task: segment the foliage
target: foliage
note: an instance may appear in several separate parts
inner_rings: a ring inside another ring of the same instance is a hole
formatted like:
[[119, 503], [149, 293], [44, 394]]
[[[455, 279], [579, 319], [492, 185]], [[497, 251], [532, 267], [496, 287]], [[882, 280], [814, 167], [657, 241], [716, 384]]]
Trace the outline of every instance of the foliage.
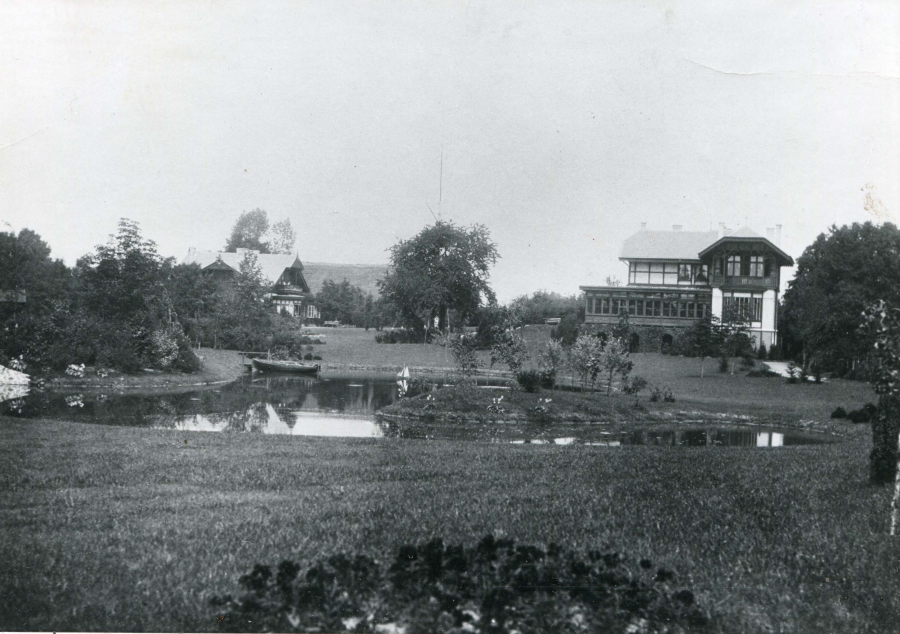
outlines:
[[552, 339], [545, 344], [539, 355], [538, 364], [543, 377], [542, 386], [548, 389], [552, 389], [555, 384], [557, 375], [561, 372], [564, 367], [565, 361], [565, 354], [561, 342]]
[[520, 387], [527, 392], [532, 393], [539, 392], [542, 386], [543, 378], [543, 374], [541, 371], [533, 369], [528, 369], [526, 370], [521, 370], [516, 373], [516, 380]]
[[846, 414], [846, 418], [852, 422], [858, 424], [872, 422], [877, 419], [879, 412], [877, 407], [871, 403], [867, 403], [861, 409], [853, 410]]
[[590, 384], [593, 391], [593, 385], [601, 368], [600, 358], [603, 351], [603, 343], [599, 338], [589, 335], [579, 335], [568, 351], [568, 364], [578, 377], [583, 391]]
[[652, 386], [650, 400], [652, 402], [675, 402], [676, 400], [673, 390], [668, 386]]
[[479, 308], [475, 318], [477, 328], [476, 333], [476, 338], [479, 349], [489, 349], [495, 344], [495, 335], [502, 332], [508, 327], [515, 327], [519, 325], [516, 321], [514, 312], [506, 308], [495, 305], [487, 305]]
[[528, 346], [524, 338], [519, 330], [507, 329], [495, 331], [493, 338], [494, 342], [491, 349], [491, 365], [502, 361], [512, 372], [517, 373], [522, 368], [529, 358]]
[[607, 390], [607, 395], [610, 395], [613, 379], [619, 375], [624, 383], [633, 368], [633, 363], [629, 358], [628, 346], [623, 339], [614, 337], [603, 346], [599, 360], [599, 367], [608, 375]]
[[831, 419], [842, 419], [847, 418], [847, 412], [842, 406], [838, 406], [831, 414]]
[[293, 229], [289, 219], [285, 219], [276, 223], [272, 226], [269, 234], [270, 236], [269, 248], [271, 253], [280, 254], [290, 254], [295, 253], [296, 233]]
[[212, 602], [224, 631], [243, 631], [248, 621], [259, 631], [449, 632], [453, 631], [496, 634], [518, 632], [523, 634], [564, 631], [635, 631], [672, 632], [704, 626], [709, 619], [695, 603], [694, 593], [687, 589], [676, 589], [674, 573], [645, 559], [635, 564], [616, 552], [575, 552], [551, 544], [546, 550], [489, 535], [474, 547], [447, 545], [439, 538], [416, 545], [401, 545], [394, 559], [384, 566], [363, 555], [338, 554], [315, 563], [304, 573], [298, 564], [284, 560], [274, 571], [261, 564], [238, 580], [245, 590], [241, 597], [215, 597]]
[[581, 326], [583, 322], [583, 312], [574, 313], [570, 312], [563, 315], [559, 324], [551, 330], [551, 339], [559, 342], [564, 346], [570, 346], [574, 344], [579, 335]]
[[441, 344], [449, 348], [457, 365], [458, 372], [464, 377], [470, 377], [476, 374], [480, 365], [476, 338], [474, 334], [456, 333], [452, 333], [442, 339]]
[[710, 315], [696, 322], [679, 337], [673, 346], [679, 353], [689, 357], [701, 357], [701, 378], [705, 375], [705, 358], [722, 356], [728, 332], [716, 316]]
[[892, 223], [877, 224], [868, 222], [841, 227], [833, 226], [826, 233], [820, 234], [798, 259], [795, 277], [786, 291], [780, 322], [789, 343], [793, 344], [796, 353], [801, 348], [811, 357], [818, 359], [826, 369], [846, 374], [857, 364], [863, 362], [872, 349], [874, 333], [866, 329], [858, 329], [859, 316], [871, 303], [882, 300], [894, 306], [900, 305], [900, 230]]
[[395, 306], [407, 323], [424, 324], [427, 330], [436, 317], [440, 331], [446, 330], [449, 311], [456, 310], [464, 320], [474, 316], [485, 300], [490, 304], [496, 303], [496, 297], [488, 282], [489, 267], [498, 259], [496, 247], [490, 240], [489, 231], [483, 226], [477, 225], [467, 228], [458, 227], [451, 223], [439, 221], [432, 226], [428, 226], [411, 240], [402, 240], [391, 248], [391, 270], [378, 284], [383, 296]]
[[786, 369], [788, 376], [787, 382], [793, 384], [798, 383], [798, 368], [796, 364], [792, 361], [790, 361], [787, 366]]
[[235, 252], [239, 248], [254, 250], [264, 254], [270, 253], [269, 243], [264, 239], [269, 230], [269, 222], [267, 212], [258, 208], [248, 212], [242, 212], [233, 227], [224, 249], [225, 252]]
[[360, 287], [352, 285], [346, 279], [339, 283], [326, 279], [316, 297], [316, 304], [320, 311], [323, 321], [339, 321], [344, 324], [368, 328], [373, 324], [375, 316], [375, 303], [371, 294], [366, 294]]
[[637, 375], [626, 380], [623, 384], [622, 390], [625, 394], [632, 395], [637, 395], [648, 386], [648, 381], [643, 377]]
[[767, 367], [761, 367], [748, 372], [747, 376], [753, 378], [776, 378], [782, 376], [778, 373], [773, 371]]
[[766, 360], [768, 357], [767, 348], [764, 343], [760, 343], [757, 352], [757, 358], [760, 360]]
[[612, 328], [611, 335], [613, 339], [619, 339], [624, 342], [629, 342], [634, 331], [634, 330], [630, 323], [627, 311], [621, 310], [619, 314], [617, 324]]
[[889, 483], [896, 477], [898, 453], [898, 433], [900, 429], [900, 310], [884, 300], [878, 300], [865, 309], [859, 330], [866, 339], [872, 341], [873, 359], [869, 380], [879, 397], [877, 415], [873, 422], [873, 448], [870, 458], [870, 480], [877, 484]]
[[581, 306], [583, 301], [581, 297], [577, 295], [565, 296], [558, 293], [539, 290], [530, 295], [523, 295], [516, 298], [509, 303], [509, 309], [519, 315], [523, 324], [544, 324], [547, 318], [560, 318], [564, 315], [576, 313]]
[[426, 379], [415, 377], [410, 380], [408, 384], [407, 390], [404, 396], [409, 398], [423, 394], [429, 393], [437, 389], [437, 384]]

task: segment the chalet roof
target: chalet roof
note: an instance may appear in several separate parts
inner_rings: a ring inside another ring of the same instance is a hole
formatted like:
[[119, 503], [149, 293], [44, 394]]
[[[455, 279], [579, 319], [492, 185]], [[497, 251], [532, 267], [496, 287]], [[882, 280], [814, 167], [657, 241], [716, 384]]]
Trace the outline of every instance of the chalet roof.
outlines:
[[626, 239], [620, 256], [621, 260], [640, 260], [645, 259], [698, 261], [715, 247], [726, 241], [753, 242], [762, 241], [779, 255], [779, 265], [793, 266], [793, 259], [772, 242], [745, 226], [735, 231], [728, 231], [721, 237], [718, 231], [695, 232], [670, 230], [662, 231], [642, 230]]
[[664, 231], [642, 230], [625, 240], [620, 257], [624, 260], [651, 259], [680, 260], [690, 260], [699, 261], [699, 253], [719, 238], [718, 231], [695, 232], [687, 231]]
[[388, 265], [341, 264], [314, 262], [306, 262], [304, 270], [304, 275], [312, 293], [318, 293], [327, 279], [339, 284], [346, 279], [352, 285], [360, 287], [365, 293], [370, 294], [377, 298], [381, 294], [376, 283], [387, 274]]
[[[263, 277], [273, 284], [278, 280], [287, 268], [296, 268], [305, 269], [296, 255], [275, 254], [257, 254], [258, 263]], [[235, 271], [239, 270], [240, 265], [245, 253], [202, 251], [191, 248], [182, 262], [186, 264], [197, 264], [203, 269], [210, 267], [219, 261]]]

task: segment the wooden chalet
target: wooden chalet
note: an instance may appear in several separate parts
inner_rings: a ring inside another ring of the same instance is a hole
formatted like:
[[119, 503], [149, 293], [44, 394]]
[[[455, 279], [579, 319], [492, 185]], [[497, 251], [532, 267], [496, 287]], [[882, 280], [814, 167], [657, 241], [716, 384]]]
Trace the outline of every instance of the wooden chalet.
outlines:
[[720, 225], [719, 231], [687, 232], [678, 224], [670, 231], [651, 231], [642, 224], [641, 230], [625, 240], [620, 259], [628, 265], [628, 286], [581, 286], [586, 302], [586, 323], [595, 324], [601, 329], [615, 325], [624, 311], [636, 330], [630, 343], [633, 350], [657, 350], [671, 343], [676, 332], [709, 315], [721, 318], [732, 310], [740, 312], [748, 321], [755, 344], [777, 345], [778, 296], [780, 284], [780, 267], [793, 265], [793, 259], [779, 248], [781, 226], [767, 230], [767, 237], [763, 237], [746, 228], [733, 232]]

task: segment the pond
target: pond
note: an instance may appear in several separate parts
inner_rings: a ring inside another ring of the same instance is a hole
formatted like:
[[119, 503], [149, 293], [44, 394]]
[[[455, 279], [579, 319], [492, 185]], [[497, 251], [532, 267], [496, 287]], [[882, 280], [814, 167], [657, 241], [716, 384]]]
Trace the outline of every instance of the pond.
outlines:
[[377, 410], [394, 402], [399, 396], [394, 374], [328, 372], [318, 377], [248, 377], [224, 386], [187, 392], [156, 394], [34, 392], [0, 403], [0, 414], [25, 418], [45, 418], [121, 426], [131, 426], [192, 431], [310, 436], [412, 439], [425, 440], [441, 439], [528, 444], [580, 444], [609, 447], [639, 445], [697, 447], [704, 446], [785, 447], [831, 441], [823, 436], [777, 428], [714, 427], [680, 425], [677, 429], [648, 429], [612, 432], [605, 425], [516, 423], [453, 424], [383, 421], [374, 416]]

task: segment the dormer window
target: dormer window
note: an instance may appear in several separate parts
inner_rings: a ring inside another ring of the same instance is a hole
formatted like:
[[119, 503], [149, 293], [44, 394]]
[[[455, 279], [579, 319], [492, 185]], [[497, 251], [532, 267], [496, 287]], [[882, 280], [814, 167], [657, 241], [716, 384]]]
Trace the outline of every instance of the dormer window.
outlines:
[[678, 279], [679, 282], [691, 282], [691, 264], [679, 264]]

